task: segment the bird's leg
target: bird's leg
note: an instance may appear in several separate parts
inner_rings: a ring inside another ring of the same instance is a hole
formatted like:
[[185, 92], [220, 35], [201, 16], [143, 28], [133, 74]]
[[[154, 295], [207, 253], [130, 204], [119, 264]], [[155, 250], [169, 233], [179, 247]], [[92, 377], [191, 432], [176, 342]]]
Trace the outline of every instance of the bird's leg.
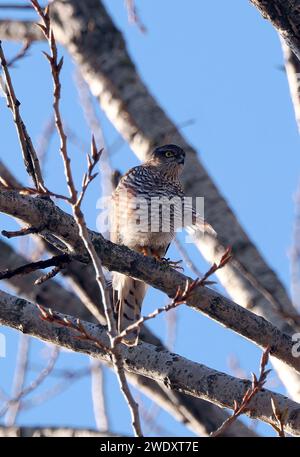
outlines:
[[150, 248], [145, 246], [141, 246], [139, 250], [144, 256], [150, 256], [152, 255], [151, 250]]
[[171, 261], [169, 258], [161, 257], [161, 251], [145, 246], [141, 246], [140, 248], [139, 246], [139, 252], [146, 256], [154, 257], [155, 259], [161, 263], [167, 268], [169, 267], [174, 268], [179, 270], [183, 270], [182, 265], [181, 267], [182, 260], [176, 261]]

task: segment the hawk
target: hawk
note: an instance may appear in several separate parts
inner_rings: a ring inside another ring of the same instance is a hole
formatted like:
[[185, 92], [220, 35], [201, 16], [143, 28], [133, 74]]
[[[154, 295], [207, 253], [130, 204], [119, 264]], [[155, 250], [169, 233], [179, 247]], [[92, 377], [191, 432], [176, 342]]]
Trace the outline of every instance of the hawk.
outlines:
[[[114, 243], [125, 245], [131, 249], [145, 255], [152, 256], [158, 259], [163, 259], [175, 235], [176, 227], [183, 226], [181, 213], [184, 197], [184, 191], [179, 179], [184, 166], [185, 152], [181, 147], [171, 144], [155, 148], [146, 162], [129, 170], [121, 179], [112, 197], [111, 239]], [[114, 308], [117, 321], [117, 328], [119, 333], [139, 319], [141, 315], [141, 307], [147, 288], [144, 282], [117, 272], [113, 272], [112, 279], [112, 285], [114, 293]], [[139, 329], [135, 329], [124, 338], [124, 343], [132, 347], [138, 343]], [[197, 223], [206, 229], [210, 227], [197, 215]], [[177, 203], [170, 208], [169, 201]]]

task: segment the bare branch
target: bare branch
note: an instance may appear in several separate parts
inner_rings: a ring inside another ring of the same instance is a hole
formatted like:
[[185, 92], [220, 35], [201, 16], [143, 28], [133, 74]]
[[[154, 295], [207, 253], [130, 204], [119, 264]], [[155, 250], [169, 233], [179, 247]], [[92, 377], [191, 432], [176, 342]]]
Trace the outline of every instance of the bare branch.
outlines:
[[120, 434], [115, 434], [111, 432], [100, 432], [96, 430], [91, 429], [87, 429], [59, 427], [30, 427], [24, 426], [12, 427], [8, 427], [0, 426], [0, 437], [74, 437], [95, 437], [93, 438], [125, 436]]
[[1, 234], [7, 238], [19, 237], [26, 236], [32, 234], [36, 234], [43, 229], [41, 228], [43, 227], [23, 227], [22, 229], [15, 231], [9, 231], [3, 230], [2, 229]]
[[283, 413], [278, 406], [275, 399], [271, 397], [271, 400], [272, 408], [274, 416], [277, 421], [277, 424], [272, 424], [272, 426], [276, 431], [277, 432], [279, 437], [285, 437], [285, 432], [284, 427], [285, 419], [288, 413], [288, 410], [285, 410]]
[[250, 0], [252, 4], [258, 8], [264, 18], [269, 20], [285, 40], [287, 44], [300, 59], [300, 21], [299, 16], [300, 0]]
[[147, 29], [146, 28], [142, 22], [137, 12], [137, 9], [134, 0], [125, 0], [125, 2], [128, 14], [128, 18], [129, 22], [137, 26], [142, 33], [146, 33]]
[[[0, 280], [7, 279], [17, 275], [22, 275], [30, 273], [39, 269], [43, 269], [52, 266], [56, 266], [62, 268], [64, 268], [66, 264], [71, 261], [71, 257], [66, 254], [61, 254], [63, 255], [58, 255], [46, 260], [42, 260], [40, 261], [28, 263], [14, 269], [8, 269], [4, 271], [0, 271]], [[38, 280], [36, 280], [36, 283], [39, 284]]]
[[227, 419], [215, 432], [211, 433], [210, 437], [216, 437], [221, 435], [240, 415], [246, 412], [253, 398], [263, 387], [266, 382], [268, 373], [270, 372], [270, 370], [266, 371], [266, 366], [269, 360], [270, 346], [265, 349], [261, 359], [260, 370], [260, 375], [258, 379], [256, 378], [255, 374], [251, 373], [253, 378], [251, 387], [246, 391], [244, 395], [240, 404], [236, 400], [234, 403], [234, 407], [232, 416]]
[[27, 172], [31, 177], [38, 191], [46, 191], [41, 171], [39, 161], [31, 140], [27, 132], [27, 130], [20, 114], [20, 110], [19, 109], [20, 103], [16, 97], [7, 63], [0, 40], [0, 60], [5, 80], [5, 94], [8, 106], [12, 112], [17, 131], [25, 165]]
[[6, 19], [4, 20], [0, 20], [0, 39], [5, 40], [18, 41], [23, 42], [27, 40], [33, 41], [40, 41], [45, 39], [41, 31], [34, 22], [30, 21], [16, 20], [10, 20]]
[[32, 10], [32, 6], [27, 4], [7, 3], [1, 3], [0, 5], [0, 9], [4, 9], [19, 10]]
[[30, 40], [25, 40], [25, 41], [22, 47], [18, 53], [12, 58], [7, 62], [7, 66], [10, 67], [14, 66], [18, 61], [28, 56], [28, 52], [32, 44], [32, 41]]
[[[44, 381], [49, 375], [53, 369], [57, 360], [59, 353], [59, 348], [56, 346], [54, 346], [47, 365], [39, 374], [36, 379], [31, 382], [27, 387], [23, 387], [10, 399], [8, 401], [0, 410], [0, 418], [4, 414], [11, 408], [14, 409], [16, 405], [18, 405], [21, 399], [28, 395], [38, 388]], [[6, 424], [11, 426], [15, 422], [10, 421]]]
[[[203, 398], [223, 407], [232, 409], [235, 401], [240, 403], [249, 387], [251, 387], [251, 381], [241, 380], [188, 360], [178, 355], [165, 350], [157, 351], [157, 347], [141, 342], [137, 346], [129, 348], [123, 344], [119, 346], [125, 369], [131, 372], [142, 375], [163, 383], [166, 388], [186, 393], [198, 398]], [[84, 353], [104, 362], [111, 363], [111, 355], [98, 347], [91, 341], [78, 338], [78, 333], [70, 327], [62, 327], [46, 320], [42, 320], [40, 312], [36, 306], [22, 299], [17, 298], [0, 291], [0, 324], [15, 328], [38, 338], [67, 348], [71, 350]], [[286, 432], [296, 435], [300, 435], [300, 405], [282, 395], [263, 389], [254, 396], [249, 404], [246, 414], [254, 418], [276, 425], [277, 421], [274, 417], [271, 402], [273, 396], [281, 411], [288, 411], [284, 425]], [[81, 322], [91, 340], [96, 339], [106, 348], [110, 342], [104, 326]], [[62, 322], [65, 318], [76, 326], [76, 320], [69, 316], [63, 315], [57, 315]]]
[[19, 338], [19, 343], [18, 347], [17, 358], [13, 382], [12, 395], [17, 400], [14, 402], [7, 401], [5, 408], [0, 411], [0, 417], [6, 413], [5, 422], [6, 426], [13, 426], [16, 422], [16, 421], [20, 408], [19, 396], [23, 389], [27, 372], [28, 366], [28, 361], [30, 342], [30, 338], [26, 335], [21, 334]]
[[60, 73], [63, 63], [63, 57], [58, 62], [58, 53], [55, 38], [50, 23], [49, 9], [47, 8], [43, 11], [37, 0], [31, 0], [31, 3], [42, 20], [41, 28], [49, 44], [51, 55], [45, 54], [50, 64], [54, 88], [53, 96], [54, 100], [53, 105], [56, 125], [60, 141], [60, 150], [64, 166], [65, 175], [70, 197], [70, 203], [72, 207], [74, 218], [78, 227], [80, 237], [91, 260], [95, 270], [97, 283], [101, 294], [109, 334], [110, 338], [111, 352], [114, 368], [119, 382], [121, 390], [128, 405], [131, 416], [133, 430], [136, 436], [143, 436], [141, 426], [138, 408], [138, 404], [136, 403], [128, 385], [124, 371], [122, 358], [119, 352], [118, 344], [114, 339], [117, 333], [117, 329], [110, 298], [110, 293], [107, 287], [101, 261], [90, 238], [83, 213], [80, 206], [88, 186], [95, 176], [93, 171], [101, 156], [102, 150], [98, 151], [93, 137], [92, 139], [91, 150], [91, 156], [87, 155], [88, 161], [88, 171], [84, 176], [82, 186], [82, 190], [79, 196], [74, 183], [67, 147], [67, 139], [64, 128], [60, 111], [61, 86], [60, 79]]
[[[30, 273], [26, 276], [14, 276], [8, 279], [9, 285], [19, 294], [34, 302], [37, 301], [42, 305], [46, 305], [50, 302], [54, 301], [56, 311], [65, 312], [82, 319], [91, 321], [93, 317], [85, 308], [75, 294], [65, 289], [57, 282], [49, 280], [46, 284], [39, 286], [32, 286], [43, 273], [39, 271]], [[13, 248], [4, 242], [0, 240], [0, 268], [7, 267], [12, 270], [29, 262], [27, 258], [22, 255], [15, 252]]]
[[[281, 332], [274, 326], [263, 318], [239, 306], [229, 299], [206, 287], [198, 286], [186, 304], [197, 311], [202, 312], [264, 348], [271, 344], [271, 355], [300, 372], [300, 358], [293, 357], [292, 350], [294, 344], [291, 337]], [[41, 219], [46, 227], [41, 235], [51, 243], [53, 235], [70, 248], [71, 253], [81, 256], [87, 262], [86, 250], [78, 234], [77, 226], [73, 218], [55, 206], [53, 202], [42, 198], [19, 195], [16, 191], [0, 190], [0, 211], [18, 218], [29, 225], [36, 225]], [[179, 286], [183, 291], [187, 280], [192, 281], [192, 279], [171, 268], [167, 268], [159, 262], [154, 259], [143, 256], [123, 246], [116, 245], [105, 239], [98, 233], [89, 231], [89, 235], [103, 264], [107, 269], [120, 272], [137, 278], [161, 290], [171, 297], [175, 296]]]
[[107, 407], [104, 386], [104, 368], [100, 362], [90, 359], [91, 373], [91, 391], [93, 404], [93, 408], [95, 420], [97, 426], [97, 430], [102, 431], [109, 430], [109, 423], [107, 413]]

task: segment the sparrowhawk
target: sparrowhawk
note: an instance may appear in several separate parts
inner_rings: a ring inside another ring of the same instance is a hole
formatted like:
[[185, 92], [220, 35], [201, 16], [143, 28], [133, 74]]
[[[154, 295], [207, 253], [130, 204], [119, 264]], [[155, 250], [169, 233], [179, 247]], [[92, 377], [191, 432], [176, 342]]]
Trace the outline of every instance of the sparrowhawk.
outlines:
[[[185, 156], [184, 150], [178, 146], [171, 144], [154, 149], [148, 160], [144, 163], [131, 169], [121, 178], [112, 198], [112, 209], [111, 240], [116, 243], [125, 245], [133, 250], [159, 259], [163, 259], [179, 225], [183, 226], [181, 208], [184, 197], [184, 191], [179, 179], [184, 166]], [[119, 333], [140, 318], [142, 302], [146, 293], [147, 285], [141, 281], [117, 272], [113, 272], [112, 283], [114, 294], [114, 305], [117, 321], [117, 326]], [[126, 336], [124, 343], [132, 346], [137, 344], [139, 328]], [[210, 227], [201, 218], [196, 220], [203, 224], [203, 228]], [[176, 202], [170, 208], [168, 201]]]

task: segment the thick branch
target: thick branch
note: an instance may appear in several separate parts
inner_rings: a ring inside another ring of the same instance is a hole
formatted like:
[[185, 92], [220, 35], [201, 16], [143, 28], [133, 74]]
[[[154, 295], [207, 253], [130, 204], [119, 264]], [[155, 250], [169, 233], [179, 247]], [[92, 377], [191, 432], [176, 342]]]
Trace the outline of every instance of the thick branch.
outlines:
[[[300, 358], [293, 357], [292, 348], [294, 344], [289, 336], [281, 332], [269, 322], [248, 310], [241, 307], [228, 299], [206, 287], [198, 286], [187, 301], [188, 306], [209, 316], [223, 325], [230, 328], [264, 348], [271, 344], [271, 354], [281, 361], [300, 372]], [[11, 191], [1, 190], [0, 195], [0, 211], [20, 219], [30, 225], [36, 226], [43, 219], [44, 231], [40, 233], [48, 240], [49, 232], [69, 247], [70, 251], [88, 261], [84, 245], [79, 236], [77, 226], [73, 218], [55, 206], [53, 202], [39, 197], [34, 198], [27, 196], [19, 195], [17, 191]], [[103, 238], [100, 234], [90, 231], [90, 236], [96, 250], [104, 266], [109, 270], [118, 271], [127, 275], [135, 277], [144, 281], [164, 292], [170, 297], [174, 297], [179, 287], [183, 290], [189, 278], [170, 268], [166, 269], [165, 265], [153, 259], [141, 255], [123, 246], [116, 245]]]
[[288, 46], [293, 50], [296, 55], [300, 58], [300, 0], [250, 0], [252, 4], [256, 6], [264, 18], [269, 20], [285, 40]]
[[[234, 401], [241, 402], [246, 390], [251, 386], [250, 381], [241, 380], [217, 371], [179, 356], [146, 343], [140, 342], [136, 348], [129, 348], [124, 345], [119, 346], [124, 363], [124, 367], [127, 371], [142, 375], [163, 383], [166, 388], [185, 393], [197, 398], [202, 398], [223, 407], [234, 408]], [[31, 303], [0, 291], [0, 323], [12, 327], [22, 332], [67, 348], [74, 351], [87, 354], [97, 359], [111, 363], [111, 356], [90, 341], [80, 339], [77, 332], [71, 328], [58, 325], [41, 319], [41, 314], [37, 307]], [[279, 394], [266, 390], [262, 390], [251, 400], [247, 414], [253, 418], [259, 419], [268, 423], [278, 425], [273, 415], [271, 401], [272, 397], [281, 411], [288, 410], [284, 429], [289, 433], [300, 436], [300, 405]], [[105, 327], [88, 323], [82, 322], [86, 332], [93, 338], [97, 339], [101, 344], [107, 346], [109, 342]], [[60, 315], [60, 318], [67, 318], [76, 325], [76, 321], [68, 316]]]

